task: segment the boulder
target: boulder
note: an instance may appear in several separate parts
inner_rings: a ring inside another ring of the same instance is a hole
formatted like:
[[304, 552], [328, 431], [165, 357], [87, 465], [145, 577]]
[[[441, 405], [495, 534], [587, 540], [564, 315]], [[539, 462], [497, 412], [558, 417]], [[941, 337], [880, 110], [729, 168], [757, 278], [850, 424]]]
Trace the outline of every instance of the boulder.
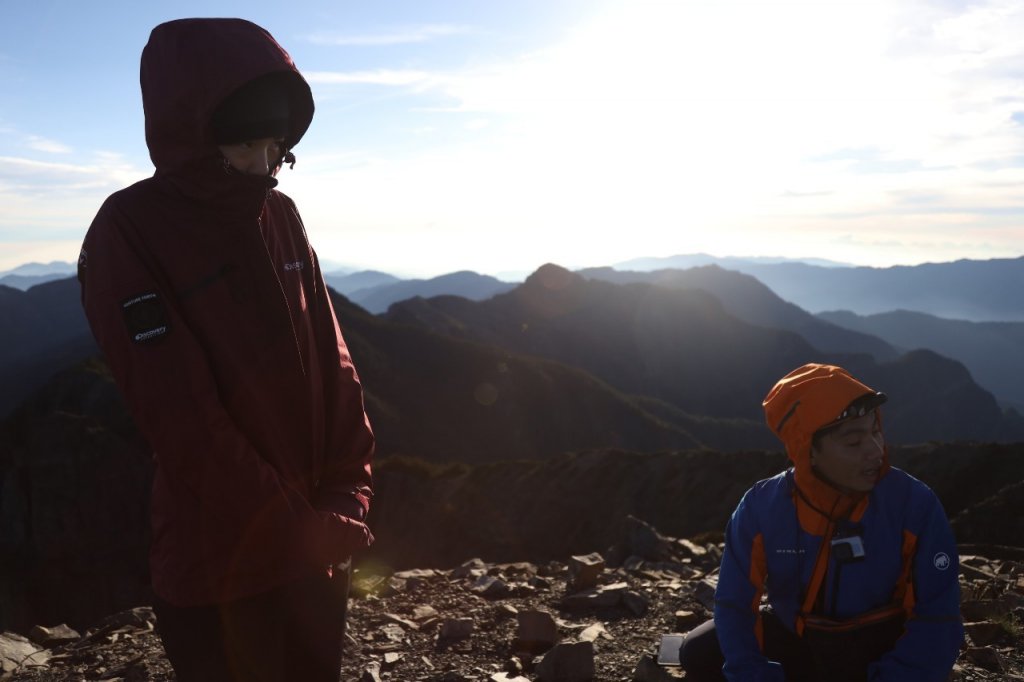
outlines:
[[582, 642], [558, 644], [547, 653], [536, 669], [537, 682], [589, 682], [594, 679], [595, 671], [593, 642], [586, 641]]
[[34, 645], [26, 638], [13, 632], [5, 632], [0, 635], [0, 674], [10, 673], [21, 667], [44, 666], [50, 657], [49, 652]]
[[559, 640], [558, 628], [553, 616], [546, 611], [538, 610], [527, 610], [517, 613], [517, 628], [515, 640], [513, 646], [514, 650], [536, 654], [545, 652], [551, 649]]
[[65, 624], [61, 624], [50, 628], [38, 625], [32, 628], [29, 634], [29, 639], [38, 645], [45, 648], [52, 648], [59, 645], [79, 639], [81, 635], [76, 631]]
[[601, 554], [595, 552], [589, 554], [572, 556], [569, 562], [570, 584], [572, 590], [584, 590], [593, 588], [597, 586], [599, 577], [605, 567], [605, 561]]

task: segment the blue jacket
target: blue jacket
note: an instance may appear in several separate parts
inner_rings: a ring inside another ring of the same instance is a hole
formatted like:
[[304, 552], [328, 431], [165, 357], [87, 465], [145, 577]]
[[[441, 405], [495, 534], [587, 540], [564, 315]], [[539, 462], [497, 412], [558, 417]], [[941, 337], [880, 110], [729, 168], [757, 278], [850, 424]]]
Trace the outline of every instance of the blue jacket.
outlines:
[[[759, 608], [763, 592], [782, 623], [798, 635], [813, 626], [814, 614], [849, 622], [888, 606], [905, 611], [905, 630], [893, 649], [869, 666], [868, 679], [891, 682], [946, 681], [964, 637], [959, 608], [958, 558], [954, 537], [940, 502], [930, 488], [903, 471], [891, 467], [872, 490], [847, 512], [849, 519], [839, 522], [823, 514], [817, 526], [802, 517], [809, 502], [796, 488], [793, 469], [755, 484], [744, 496], [729, 521], [717, 590], [714, 615], [716, 630], [726, 662], [724, 672], [730, 682], [784, 680], [782, 667], [762, 655]], [[865, 556], [859, 561], [840, 566], [826, 538], [833, 538], [837, 525], [857, 522]], [[813, 608], [817, 584], [824, 592], [817, 608]]]

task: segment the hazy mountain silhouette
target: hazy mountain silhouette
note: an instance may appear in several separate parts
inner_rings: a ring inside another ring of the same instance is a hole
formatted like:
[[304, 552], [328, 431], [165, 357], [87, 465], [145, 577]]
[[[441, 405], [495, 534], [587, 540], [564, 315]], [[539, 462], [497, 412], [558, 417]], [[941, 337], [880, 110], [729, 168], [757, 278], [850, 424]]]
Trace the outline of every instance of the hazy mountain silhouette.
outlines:
[[513, 352], [546, 357], [582, 368], [628, 394], [651, 396], [688, 412], [722, 418], [735, 417], [757, 421], [761, 420], [761, 399], [777, 378], [808, 361], [835, 361], [893, 397], [886, 409], [887, 431], [896, 442], [910, 443], [933, 439], [1014, 439], [1024, 434], [1024, 424], [1017, 414], [1004, 415], [994, 397], [974, 383], [966, 369], [956, 362], [927, 351], [906, 354], [891, 362], [879, 363], [866, 354], [841, 354], [820, 352], [794, 333], [751, 325], [728, 314], [717, 299], [700, 289], [675, 290], [648, 284], [619, 285], [587, 279], [554, 265], [543, 266], [515, 290], [479, 303], [451, 297], [405, 301], [390, 308], [387, 319], [417, 324], [452, 336], [503, 347]]
[[64, 261], [52, 261], [47, 263], [33, 262], [25, 263], [9, 270], [0, 272], [0, 276], [4, 276], [12, 274], [31, 276], [37, 275], [54, 274], [63, 274], [66, 276], [75, 273], [77, 267], [75, 263]]
[[454, 295], [473, 300], [482, 300], [514, 288], [517, 284], [501, 281], [495, 278], [469, 271], [459, 271], [428, 279], [401, 280], [388, 284], [382, 284], [353, 291], [347, 295], [352, 301], [369, 311], [375, 313], [383, 313], [392, 303], [416, 297], [428, 297], [444, 295]]
[[867, 353], [879, 360], [893, 359], [899, 354], [889, 343], [875, 336], [822, 320], [783, 300], [754, 277], [713, 265], [685, 269], [667, 269], [648, 272], [622, 271], [610, 268], [596, 268], [577, 271], [584, 277], [617, 283], [644, 282], [681, 290], [694, 289], [705, 290], [721, 302], [726, 312], [746, 322], [763, 327], [780, 329], [797, 333], [818, 350], [831, 353]]
[[[734, 258], [716, 259], [709, 257], [674, 257], [668, 262], [701, 264], [714, 263], [755, 277], [782, 298], [812, 313], [842, 309], [865, 315], [902, 309], [918, 311], [945, 318], [975, 321], [1024, 321], [1024, 299], [1019, 294], [1024, 288], [1024, 257], [1009, 259], [971, 260], [883, 268], [861, 267], [822, 267], [800, 262], [766, 263]], [[651, 264], [659, 268], [667, 266], [656, 261]], [[641, 269], [634, 260], [630, 269]]]
[[685, 254], [663, 257], [645, 257], [633, 259], [612, 265], [613, 269], [627, 271], [645, 271], [667, 269], [686, 269], [710, 265], [715, 265], [732, 270], [740, 270], [740, 266], [756, 264], [766, 265], [784, 263], [797, 263], [825, 267], [852, 267], [851, 264], [827, 259], [815, 258], [757, 257], [718, 257], [703, 253]]
[[474, 302], [447, 297], [402, 302], [389, 310], [388, 319], [421, 323], [442, 332], [504, 347], [514, 352], [546, 357], [582, 368], [627, 393], [655, 397], [693, 414], [761, 420], [760, 400], [773, 381], [817, 352], [796, 334], [749, 325], [727, 314], [718, 300], [703, 290], [674, 290], [643, 284], [620, 285], [599, 281], [590, 281], [559, 266], [545, 265], [514, 290], [486, 301]]
[[38, 263], [34, 262], [21, 265], [10, 270], [0, 272], [0, 286], [6, 286], [24, 291], [35, 285], [64, 278], [75, 273], [76, 265], [70, 262], [58, 261], [53, 261], [48, 263]]
[[[409, 300], [396, 305], [385, 318], [375, 317], [338, 296], [339, 313], [368, 389], [371, 414], [379, 424], [385, 451], [464, 460], [546, 456], [555, 452], [608, 445], [640, 450], [679, 447], [741, 448], [770, 445], [771, 439], [761, 428], [761, 398], [777, 377], [807, 361], [837, 361], [894, 397], [885, 413], [891, 438], [906, 443], [935, 439], [1013, 439], [1024, 432], [1019, 415], [1004, 415], [994, 397], [976, 384], [962, 365], [931, 352], [915, 352], [881, 365], [867, 355], [822, 352], [795, 333], [751, 324], [729, 314], [718, 298], [701, 289], [676, 289], [641, 283], [622, 285], [587, 279], [556, 266], [544, 266], [513, 290], [479, 302], [453, 296]], [[0, 327], [0, 408], [9, 409], [50, 374], [95, 352], [72, 278], [21, 291], [0, 288], [0, 319], [11, 322]], [[702, 279], [729, 282], [762, 294], [756, 305], [786, 307], [749, 280], [715, 269], [697, 271]]]
[[365, 270], [352, 273], [324, 273], [324, 279], [329, 286], [345, 296], [349, 296], [354, 292], [379, 286], [392, 284], [402, 281], [399, 277], [383, 272], [374, 270]]
[[900, 310], [868, 316], [860, 316], [848, 311], [834, 311], [819, 313], [818, 317], [846, 328], [879, 336], [894, 345], [906, 349], [927, 348], [963, 363], [977, 382], [1006, 403], [1024, 412], [1024, 384], [1021, 380], [1024, 375], [1024, 322], [974, 322], [944, 319], [918, 312]]
[[3, 286], [25, 291], [34, 286], [48, 282], [66, 278], [69, 276], [65, 273], [50, 273], [52, 274], [34, 275], [6, 275], [0, 278], [0, 286]]

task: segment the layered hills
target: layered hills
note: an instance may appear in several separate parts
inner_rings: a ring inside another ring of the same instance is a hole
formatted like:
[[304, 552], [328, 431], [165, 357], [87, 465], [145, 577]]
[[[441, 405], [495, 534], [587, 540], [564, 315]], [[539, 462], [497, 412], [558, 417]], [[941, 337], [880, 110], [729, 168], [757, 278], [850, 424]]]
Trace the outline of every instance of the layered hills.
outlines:
[[[809, 325], [830, 336], [837, 347], [853, 344], [864, 335], [806, 321], [777, 297], [751, 280], [743, 283], [761, 298], [760, 320], [780, 319], [777, 325], [761, 327], [731, 314], [717, 297], [695, 286], [665, 286], [642, 282], [623, 284], [588, 279], [557, 266], [544, 266], [513, 291], [479, 302], [454, 297], [416, 298], [393, 305], [384, 317], [389, 321], [423, 327], [448, 336], [503, 348], [512, 353], [546, 358], [579, 367], [627, 394], [648, 396], [692, 415], [760, 421], [760, 400], [778, 377], [808, 361], [835, 362], [891, 396], [886, 409], [887, 434], [901, 444], [931, 440], [972, 439], [1016, 440], [1024, 437], [1024, 423], [1016, 413], [1004, 413], [994, 397], [976, 384], [962, 364], [923, 349], [880, 362], [869, 354], [821, 350], [785, 326]], [[884, 341], [867, 339], [870, 343], [891, 355]], [[724, 271], [710, 271], [705, 279], [723, 279]]]

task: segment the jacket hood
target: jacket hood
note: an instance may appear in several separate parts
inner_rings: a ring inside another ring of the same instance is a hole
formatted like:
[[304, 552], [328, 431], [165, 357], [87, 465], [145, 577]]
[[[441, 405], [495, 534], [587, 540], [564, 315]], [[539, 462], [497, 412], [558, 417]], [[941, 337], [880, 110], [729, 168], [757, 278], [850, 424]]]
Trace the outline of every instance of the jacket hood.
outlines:
[[289, 92], [289, 132], [285, 140], [285, 149], [291, 149], [299, 142], [311, 123], [314, 107], [310, 89], [289, 55], [266, 30], [246, 20], [227, 18], [171, 20], [154, 28], [142, 53], [140, 73], [147, 145], [158, 174], [179, 171], [197, 162], [221, 156], [213, 135], [212, 115], [219, 104], [230, 94], [253, 79], [270, 74], [281, 73]]
[[[768, 426], [783, 443], [794, 466], [796, 483], [806, 502], [828, 517], [849, 515], [851, 508], [862, 500], [864, 494], [843, 494], [816, 476], [811, 467], [811, 451], [814, 433], [834, 423], [854, 401], [876, 395], [884, 400], [884, 396], [851, 376], [845, 369], [834, 365], [809, 363], [794, 370], [778, 381], [764, 399], [763, 405]], [[888, 452], [885, 448], [880, 478], [889, 472]], [[809, 524], [801, 517], [801, 522], [808, 531]]]

